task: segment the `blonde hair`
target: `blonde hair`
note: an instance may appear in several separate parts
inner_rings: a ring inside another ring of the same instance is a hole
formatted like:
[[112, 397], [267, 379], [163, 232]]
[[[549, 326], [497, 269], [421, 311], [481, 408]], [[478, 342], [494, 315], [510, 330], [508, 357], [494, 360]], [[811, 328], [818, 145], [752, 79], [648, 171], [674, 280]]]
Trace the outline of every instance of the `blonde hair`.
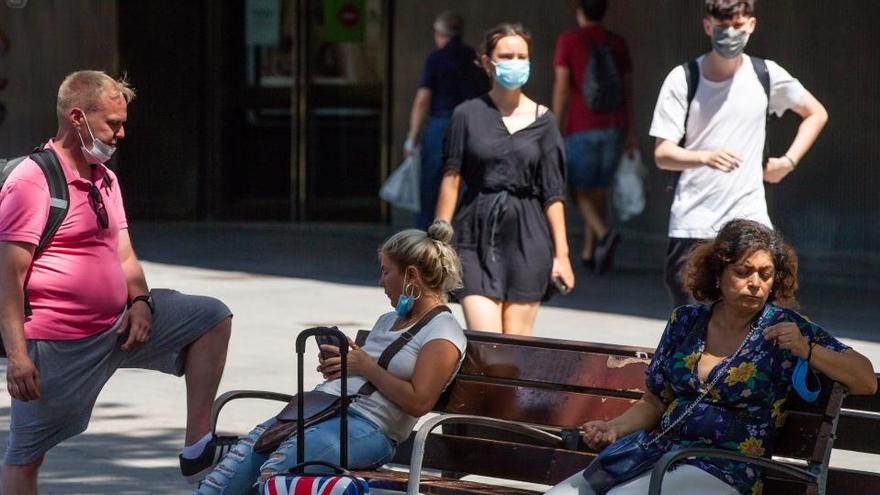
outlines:
[[399, 232], [393, 235], [384, 242], [379, 251], [380, 256], [384, 253], [403, 268], [414, 265], [420, 272], [425, 288], [436, 292], [445, 298], [446, 294], [461, 287], [461, 277], [462, 269], [458, 255], [450, 244], [453, 234], [453, 230], [450, 224], [444, 221], [435, 221], [426, 232], [418, 229], [410, 229]]
[[59, 121], [65, 118], [69, 111], [76, 106], [88, 110], [94, 110], [99, 108], [102, 96], [107, 92], [112, 99], [123, 97], [127, 103], [135, 99], [135, 91], [130, 85], [125, 75], [119, 79], [114, 79], [102, 71], [90, 70], [85, 70], [72, 73], [65, 77], [59, 88], [57, 97], [56, 110]]

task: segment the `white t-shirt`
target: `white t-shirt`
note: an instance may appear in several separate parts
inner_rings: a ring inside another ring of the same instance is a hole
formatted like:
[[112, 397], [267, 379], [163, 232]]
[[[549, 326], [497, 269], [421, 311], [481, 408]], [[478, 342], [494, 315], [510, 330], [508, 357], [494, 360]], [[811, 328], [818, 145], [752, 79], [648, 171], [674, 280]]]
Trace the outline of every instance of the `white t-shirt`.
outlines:
[[[772, 227], [767, 210], [763, 182], [763, 154], [766, 126], [767, 97], [748, 56], [744, 56], [740, 67], [731, 79], [721, 82], [708, 81], [701, 72], [697, 90], [688, 113], [685, 148], [689, 150], [710, 150], [727, 149], [737, 152], [744, 159], [738, 168], [728, 173], [704, 166], [682, 171], [676, 190], [671, 210], [668, 235], [672, 237], [700, 239], [713, 238], [725, 223], [736, 218], [750, 219]], [[677, 144], [685, 132], [685, 112], [687, 108], [687, 82], [684, 69], [678, 65], [667, 75], [659, 94], [650, 131], [651, 136], [668, 140]], [[770, 82], [770, 112], [780, 115], [800, 102], [805, 91], [801, 83], [773, 61], [766, 60]], [[701, 68], [704, 55], [697, 59]]]
[[[467, 341], [462, 328], [451, 313], [445, 312], [437, 315], [409, 342], [391, 359], [387, 370], [396, 377], [405, 380], [411, 379], [420, 349], [428, 342], [438, 339], [446, 339], [458, 348], [460, 356], [454, 372], [450, 377], [450, 382], [464, 358]], [[388, 437], [397, 442], [401, 442], [407, 439], [418, 419], [406, 413], [377, 390], [368, 396], [360, 398], [349, 407], [382, 427]], [[408, 328], [394, 331], [390, 330], [396, 319], [396, 313], [390, 312], [379, 317], [362, 349], [377, 361], [383, 351]], [[336, 379], [318, 385], [317, 390], [339, 396], [341, 392], [341, 381]], [[350, 376], [347, 385], [349, 394], [355, 394], [367, 380], [360, 376]]]

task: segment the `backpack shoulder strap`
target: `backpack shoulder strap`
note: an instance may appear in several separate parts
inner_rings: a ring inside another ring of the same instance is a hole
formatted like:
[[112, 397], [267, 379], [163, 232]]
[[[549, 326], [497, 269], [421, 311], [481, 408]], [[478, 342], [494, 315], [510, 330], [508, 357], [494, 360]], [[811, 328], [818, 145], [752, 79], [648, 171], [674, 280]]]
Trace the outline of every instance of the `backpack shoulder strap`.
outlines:
[[770, 80], [769, 71], [765, 60], [757, 57], [749, 56], [755, 72], [768, 100], [768, 108], [769, 110], [770, 88]]
[[35, 257], [43, 250], [57, 231], [66, 216], [69, 205], [69, 192], [67, 182], [59, 160], [52, 149], [42, 149], [29, 155], [40, 167], [47, 181], [50, 197], [50, 210], [48, 219], [35, 252]]
[[[50, 197], [50, 209], [46, 224], [34, 253], [34, 259], [40, 255], [63, 222], [69, 207], [69, 193], [66, 179], [60, 163], [54, 152], [50, 149], [40, 149], [33, 152], [30, 157], [41, 169], [47, 181]], [[28, 288], [24, 287], [24, 316], [32, 316], [32, 311], [27, 293]]]
[[[700, 76], [700, 68], [697, 58], [695, 58], [681, 65], [682, 69], [684, 70], [687, 87], [685, 112], [684, 121], [684, 134], [678, 143], [679, 147], [684, 147], [686, 143], [686, 136], [690, 105], [695, 96], [699, 82]], [[682, 172], [671, 172], [670, 180], [666, 187], [667, 191], [674, 191]]]
[[765, 60], [757, 57], [749, 56], [758, 79], [761, 84], [767, 99], [767, 108], [765, 114], [766, 125], [765, 126], [765, 135], [763, 155], [762, 166], [766, 167], [767, 161], [770, 154], [769, 124], [770, 122], [770, 91], [771, 91], [769, 71]]
[[[700, 76], [700, 68], [697, 59], [695, 58], [681, 65], [685, 73], [687, 88], [685, 113], [684, 128], [686, 133], [690, 105], [695, 96], [699, 82]], [[683, 147], [685, 143], [686, 135], [680, 139], [679, 145]]]

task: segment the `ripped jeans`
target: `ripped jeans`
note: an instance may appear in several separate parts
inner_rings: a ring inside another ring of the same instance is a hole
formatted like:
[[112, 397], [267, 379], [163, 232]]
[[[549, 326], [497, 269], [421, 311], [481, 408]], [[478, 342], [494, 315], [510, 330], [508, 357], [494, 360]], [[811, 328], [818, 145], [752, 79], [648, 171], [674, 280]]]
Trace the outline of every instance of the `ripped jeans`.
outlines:
[[[266, 473], [283, 473], [296, 464], [297, 439], [295, 435], [282, 442], [276, 451], [268, 455], [253, 452], [254, 441], [277, 420], [273, 417], [257, 426], [229, 452], [200, 484], [193, 495], [234, 495], [259, 493], [259, 477]], [[380, 427], [355, 411], [348, 410], [348, 464], [350, 469], [370, 469], [389, 462], [395, 452], [396, 444], [388, 438]], [[339, 464], [339, 450], [340, 421], [338, 415], [305, 429], [304, 461], [324, 461], [335, 464]]]

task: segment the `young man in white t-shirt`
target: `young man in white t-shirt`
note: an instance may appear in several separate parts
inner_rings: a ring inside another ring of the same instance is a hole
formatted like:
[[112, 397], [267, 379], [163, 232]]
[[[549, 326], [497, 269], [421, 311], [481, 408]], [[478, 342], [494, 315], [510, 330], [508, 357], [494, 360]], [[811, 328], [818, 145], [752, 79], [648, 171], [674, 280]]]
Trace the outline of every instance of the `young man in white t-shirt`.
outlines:
[[[655, 158], [658, 168], [681, 173], [677, 183], [670, 216], [669, 239], [665, 270], [665, 280], [675, 307], [695, 302], [684, 285], [684, 269], [690, 248], [700, 240], [712, 238], [726, 222], [735, 218], [751, 219], [772, 227], [767, 210], [763, 182], [777, 183], [794, 170], [815, 141], [827, 121], [827, 112], [820, 102], [786, 71], [774, 62], [765, 61], [770, 82], [769, 101], [750, 58], [742, 52], [756, 25], [754, 10], [756, 0], [705, 0], [704, 32], [712, 39], [712, 50], [696, 60], [700, 75], [693, 99], [688, 106], [688, 83], [685, 69], [681, 66], [674, 68], [665, 79], [658, 98], [649, 135], [656, 137]], [[792, 144], [783, 155], [763, 160], [767, 110], [780, 116], [790, 109], [803, 118]]]

